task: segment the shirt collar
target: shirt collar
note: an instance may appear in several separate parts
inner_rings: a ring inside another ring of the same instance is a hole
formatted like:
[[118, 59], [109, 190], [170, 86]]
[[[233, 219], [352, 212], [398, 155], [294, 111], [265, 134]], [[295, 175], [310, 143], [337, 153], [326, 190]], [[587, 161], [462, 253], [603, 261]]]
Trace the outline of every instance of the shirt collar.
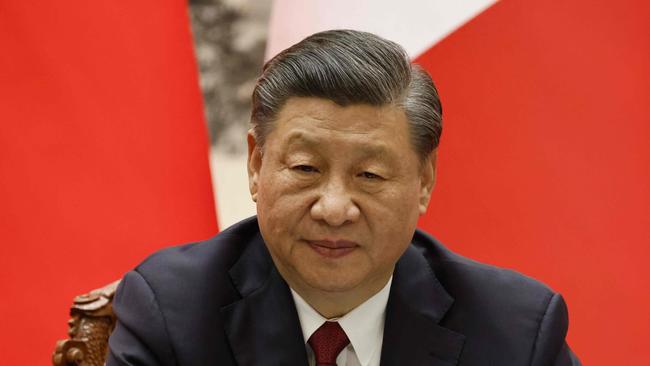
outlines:
[[370, 361], [374, 353], [380, 351], [382, 345], [385, 315], [386, 307], [390, 291], [392, 280], [392, 275], [384, 287], [377, 293], [368, 299], [363, 303], [342, 317], [334, 319], [327, 319], [322, 316], [305, 301], [298, 293], [291, 289], [291, 291], [296, 307], [302, 330], [305, 343], [318, 328], [327, 320], [336, 320], [341, 326], [350, 340], [357, 357], [362, 365], [367, 365]]

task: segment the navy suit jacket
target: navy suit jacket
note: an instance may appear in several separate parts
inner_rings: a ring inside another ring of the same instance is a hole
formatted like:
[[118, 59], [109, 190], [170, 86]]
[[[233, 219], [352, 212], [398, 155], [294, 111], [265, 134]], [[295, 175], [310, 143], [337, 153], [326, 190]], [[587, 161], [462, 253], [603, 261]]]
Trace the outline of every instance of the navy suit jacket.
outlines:
[[[259, 366], [264, 365], [307, 366], [307, 354], [296, 309], [288, 286], [276, 270], [260, 234], [256, 218], [249, 218], [207, 241], [163, 250], [153, 255], [124, 277], [116, 293], [113, 306], [119, 321], [110, 339], [107, 366], [142, 365], [180, 366], [217, 365]], [[540, 283], [515, 272], [478, 263], [453, 253], [425, 233], [417, 230], [411, 244], [396, 265], [387, 307], [381, 361], [382, 366], [518, 365], [547, 366], [580, 365], [564, 341], [568, 322], [566, 305], [561, 296]]]

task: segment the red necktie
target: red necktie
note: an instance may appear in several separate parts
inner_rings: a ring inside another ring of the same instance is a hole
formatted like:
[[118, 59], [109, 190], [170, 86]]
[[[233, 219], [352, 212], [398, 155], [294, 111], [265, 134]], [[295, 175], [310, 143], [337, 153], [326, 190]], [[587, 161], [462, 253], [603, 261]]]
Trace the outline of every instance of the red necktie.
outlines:
[[350, 341], [338, 322], [333, 322], [327, 321], [317, 329], [311, 336], [308, 341], [309, 344], [314, 352], [316, 360], [316, 366], [336, 366], [336, 358], [341, 351], [348, 345]]

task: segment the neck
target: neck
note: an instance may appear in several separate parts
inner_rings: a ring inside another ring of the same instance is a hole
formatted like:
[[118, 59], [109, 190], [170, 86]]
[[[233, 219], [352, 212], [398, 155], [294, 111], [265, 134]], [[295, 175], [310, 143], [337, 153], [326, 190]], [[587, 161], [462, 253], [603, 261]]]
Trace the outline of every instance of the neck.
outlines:
[[290, 287], [295, 291], [313, 308], [322, 316], [327, 319], [342, 317], [363, 303], [383, 289], [393, 272], [391, 271], [376, 280], [354, 289], [343, 291], [326, 291], [314, 288], [302, 283], [291, 283], [294, 281], [287, 281]]

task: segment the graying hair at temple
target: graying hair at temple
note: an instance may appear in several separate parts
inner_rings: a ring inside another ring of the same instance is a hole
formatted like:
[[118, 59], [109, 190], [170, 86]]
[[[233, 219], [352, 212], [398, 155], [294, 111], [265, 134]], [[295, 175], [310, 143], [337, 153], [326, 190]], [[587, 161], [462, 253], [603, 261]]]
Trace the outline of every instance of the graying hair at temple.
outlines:
[[420, 67], [411, 63], [405, 51], [400, 45], [370, 33], [350, 30], [332, 30], [314, 34], [278, 54], [266, 63], [252, 95], [252, 107], [251, 122], [258, 145], [263, 146], [265, 138], [272, 129], [275, 116], [290, 97], [318, 97], [328, 99], [342, 106], [361, 104], [380, 106], [391, 104], [403, 109], [408, 119], [413, 146], [422, 161], [438, 146], [442, 127], [442, 109], [437, 90], [429, 75]]

